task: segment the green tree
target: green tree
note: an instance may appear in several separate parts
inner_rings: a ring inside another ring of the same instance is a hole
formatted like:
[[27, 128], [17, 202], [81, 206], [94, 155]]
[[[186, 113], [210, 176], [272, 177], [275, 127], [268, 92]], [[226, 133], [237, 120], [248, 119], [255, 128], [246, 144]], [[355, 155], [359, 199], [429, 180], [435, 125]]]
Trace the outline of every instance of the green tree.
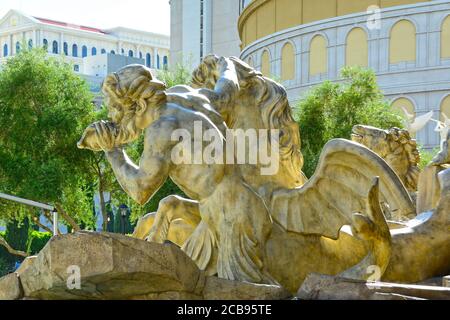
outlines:
[[354, 67], [347, 67], [340, 71], [344, 80], [338, 84], [327, 81], [311, 90], [298, 104], [296, 117], [299, 124], [302, 140], [302, 150], [305, 160], [304, 172], [307, 176], [311, 177], [315, 170], [323, 147], [330, 139], [339, 138], [350, 138], [353, 126], [357, 124], [370, 125], [385, 129], [393, 127], [403, 128], [401, 115], [393, 110], [385, 99], [378, 86], [374, 72], [370, 70]]
[[[93, 121], [95, 114], [90, 91], [87, 83], [73, 72], [71, 66], [59, 59], [48, 57], [42, 49], [22, 50], [16, 57], [10, 58], [2, 68], [0, 74], [0, 148], [0, 190], [21, 197], [55, 205], [62, 209], [66, 223], [81, 222], [92, 225], [91, 206], [92, 199], [87, 196], [86, 190], [91, 179], [86, 170], [92, 158], [91, 154], [82, 152], [76, 147], [77, 142], [86, 126]], [[41, 213], [31, 208], [26, 208], [10, 202], [0, 201], [0, 218], [6, 221], [17, 220], [21, 221], [25, 217], [35, 218]]]
[[191, 80], [191, 76], [192, 72], [186, 64], [181, 63], [177, 63], [173, 68], [169, 69], [165, 69], [158, 71], [157, 76], [160, 80], [164, 82], [168, 88], [178, 85], [188, 85]]

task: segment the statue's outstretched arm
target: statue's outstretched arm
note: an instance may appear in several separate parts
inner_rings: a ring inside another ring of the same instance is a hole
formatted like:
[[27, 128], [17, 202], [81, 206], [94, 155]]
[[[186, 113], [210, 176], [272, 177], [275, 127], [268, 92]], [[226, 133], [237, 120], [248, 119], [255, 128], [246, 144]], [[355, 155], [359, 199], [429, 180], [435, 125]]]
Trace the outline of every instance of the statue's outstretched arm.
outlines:
[[143, 153], [138, 166], [130, 159], [122, 148], [116, 148], [106, 152], [107, 158], [111, 164], [116, 177], [123, 190], [134, 200], [139, 204], [144, 205], [162, 185], [168, 177], [170, 159], [166, 159], [166, 150], [168, 146], [164, 145], [158, 137], [152, 138], [152, 129], [147, 134]]

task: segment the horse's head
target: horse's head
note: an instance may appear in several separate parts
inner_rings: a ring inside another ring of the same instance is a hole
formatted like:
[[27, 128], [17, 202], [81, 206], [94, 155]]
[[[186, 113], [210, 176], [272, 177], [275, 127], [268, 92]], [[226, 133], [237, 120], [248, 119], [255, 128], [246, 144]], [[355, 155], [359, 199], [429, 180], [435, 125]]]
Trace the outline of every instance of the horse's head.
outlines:
[[418, 165], [420, 161], [420, 154], [417, 148], [417, 144], [415, 140], [411, 139], [409, 131], [397, 128], [392, 128], [388, 130], [362, 125], [357, 125], [353, 127], [352, 140], [364, 145], [376, 153], [388, 163], [398, 175], [405, 184], [408, 190], [413, 191], [417, 190], [417, 183], [419, 171]]

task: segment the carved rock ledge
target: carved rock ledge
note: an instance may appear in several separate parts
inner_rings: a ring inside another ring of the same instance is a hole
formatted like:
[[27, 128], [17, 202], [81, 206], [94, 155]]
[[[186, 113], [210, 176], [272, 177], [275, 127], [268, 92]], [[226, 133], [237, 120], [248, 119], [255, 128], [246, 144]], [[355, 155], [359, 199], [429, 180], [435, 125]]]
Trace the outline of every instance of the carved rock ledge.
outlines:
[[[198, 268], [193, 261], [176, 246], [169, 244], [160, 245], [116, 234], [81, 232], [53, 238], [36, 258], [31, 259], [15, 273], [0, 279], [0, 299], [65, 299], [69, 300], [88, 299], [124, 299], [153, 300], [168, 299], [229, 300], [244, 299], [248, 300], [287, 299], [292, 296], [282, 287], [234, 282], [206, 276]], [[71, 280], [75, 279], [73, 270], [80, 270], [80, 289], [69, 289], [67, 283], [74, 284]]]
[[368, 282], [318, 274], [310, 274], [306, 279], [296, 295], [300, 300], [429, 300], [450, 300], [450, 288], [432, 286], [399, 284], [378, 282]]

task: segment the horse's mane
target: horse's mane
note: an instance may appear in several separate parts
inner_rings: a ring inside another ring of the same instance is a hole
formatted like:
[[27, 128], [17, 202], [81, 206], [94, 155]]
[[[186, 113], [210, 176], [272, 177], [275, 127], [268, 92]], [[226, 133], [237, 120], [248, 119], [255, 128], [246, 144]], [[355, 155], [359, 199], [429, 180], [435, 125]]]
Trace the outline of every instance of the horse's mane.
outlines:
[[246, 88], [256, 87], [264, 89], [260, 98], [261, 117], [266, 128], [271, 129], [278, 129], [280, 132], [280, 149], [281, 161], [290, 162], [289, 170], [291, 170], [293, 175], [297, 176], [303, 166], [303, 157], [300, 151], [301, 143], [299, 127], [292, 115], [292, 111], [287, 98], [287, 94], [285, 88], [276, 82], [263, 76], [261, 72], [257, 71], [243, 61], [235, 57], [230, 57], [230, 60], [234, 63], [238, 76], [241, 88]]
[[413, 189], [417, 189], [418, 178], [420, 171], [419, 166], [420, 158], [420, 154], [418, 150], [416, 140], [412, 139], [408, 131], [402, 129], [396, 128], [392, 128], [388, 130], [388, 141], [390, 150], [394, 154], [400, 154], [403, 150], [406, 154], [406, 157], [408, 161], [408, 169], [406, 175], [405, 175], [407, 187]]

